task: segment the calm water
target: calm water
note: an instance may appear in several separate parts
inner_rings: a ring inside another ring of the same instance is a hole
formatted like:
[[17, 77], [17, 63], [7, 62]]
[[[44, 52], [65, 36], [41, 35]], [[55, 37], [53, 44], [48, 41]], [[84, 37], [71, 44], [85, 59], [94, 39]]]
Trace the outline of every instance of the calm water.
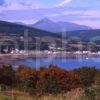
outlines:
[[25, 65], [31, 67], [36, 67], [45, 66], [46, 67], [51, 64], [58, 65], [58, 66], [66, 69], [70, 69], [77, 68], [83, 66], [92, 66], [90, 67], [96, 66], [94, 67], [100, 68], [100, 57], [96, 58], [92, 57], [93, 58], [80, 58], [76, 59], [72, 58], [54, 58], [56, 59], [52, 58], [36, 58], [38, 59], [32, 58], [21, 59], [17, 59], [17, 60], [12, 62], [12, 64], [17, 65], [15, 66], [21, 65]]

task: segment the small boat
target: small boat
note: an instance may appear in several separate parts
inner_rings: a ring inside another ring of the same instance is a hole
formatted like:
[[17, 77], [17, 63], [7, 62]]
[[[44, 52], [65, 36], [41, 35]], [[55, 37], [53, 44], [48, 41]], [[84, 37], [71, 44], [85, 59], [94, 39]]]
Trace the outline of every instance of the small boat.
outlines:
[[90, 59], [88, 58], [87, 56], [86, 60]]

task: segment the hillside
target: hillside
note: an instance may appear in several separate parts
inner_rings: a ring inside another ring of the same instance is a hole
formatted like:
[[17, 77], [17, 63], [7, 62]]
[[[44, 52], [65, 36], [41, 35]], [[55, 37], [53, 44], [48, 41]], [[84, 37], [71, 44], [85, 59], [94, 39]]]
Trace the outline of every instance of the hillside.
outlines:
[[[50, 43], [50, 39], [52, 39], [51, 42], [53, 41], [57, 42], [57, 40], [59, 40], [61, 44], [61, 36], [56, 34], [54, 34], [50, 32], [45, 31], [33, 28], [26, 25], [22, 25], [8, 22], [2, 21], [0, 21], [0, 42], [1, 44], [3, 40], [4, 41], [3, 44], [4, 45], [6, 45], [2, 47], [3, 49], [7, 47], [9, 45], [10, 50], [11, 48], [15, 48], [14, 45], [15, 45], [14, 43], [15, 41], [18, 45], [20, 50], [21, 49], [24, 49], [24, 45], [26, 45], [27, 43], [25, 42], [29, 42], [28, 43], [27, 48], [30, 50], [36, 49], [39, 44], [41, 44], [40, 49], [44, 49], [42, 50], [49, 48], [47, 47], [48, 43], [49, 41]], [[25, 35], [24, 33], [25, 31]], [[26, 33], [27, 31], [27, 35]]]
[[45, 18], [41, 20], [32, 25], [29, 26], [31, 26], [38, 29], [44, 30], [55, 33], [59, 32], [68, 31], [82, 30], [89, 30], [93, 28], [86, 26], [73, 23], [69, 22], [64, 22], [58, 21], [60, 22], [54, 22], [46, 18]]
[[[72, 37], [76, 37], [80, 38], [81, 41], [90, 41], [94, 39], [100, 40], [97, 38], [100, 37], [100, 29], [96, 29], [94, 30], [85, 30], [75, 31], [71, 31], [65, 32], [67, 37], [69, 38]], [[59, 34], [61, 34], [60, 32]]]
[[4, 21], [0, 21], [0, 33], [12, 34], [23, 35], [24, 31], [27, 30], [29, 31], [27, 32], [33, 36], [33, 37], [36, 36], [42, 37], [45, 36], [58, 37], [60, 36], [58, 35], [56, 35], [50, 32], [40, 30], [40, 29], [33, 28], [29, 26], [25, 25], [18, 24]]
[[[94, 41], [96, 42], [90, 44], [91, 48], [92, 51], [96, 51], [100, 50], [100, 43], [99, 39], [100, 34], [100, 29], [94, 30], [88, 30], [72, 31], [64, 32], [64, 36], [63, 37], [66, 36], [64, 39], [62, 39], [62, 33], [59, 32], [55, 34], [55, 33], [44, 31], [39, 29], [33, 28], [30, 26], [17, 24], [3, 21], [0, 21], [0, 42], [1, 44], [3, 40], [4, 41], [3, 44], [5, 43], [7, 45], [3, 46], [3, 48], [7, 47], [9, 45], [10, 50], [11, 48], [15, 48], [14, 45], [13, 40], [18, 43], [19, 49], [24, 49], [24, 45], [26, 45], [24, 40], [28, 41], [28, 46], [26, 47], [30, 50], [36, 50], [37, 46], [41, 46], [40, 47], [40, 48], [38, 47], [38, 49], [43, 50], [48, 50], [49, 48], [49, 46], [51, 46], [55, 44], [54, 49], [61, 47], [62, 49], [62, 44], [66, 46], [64, 47], [63, 48], [64, 50], [71, 51], [77, 51], [79, 47], [79, 41], [80, 40], [82, 43], [82, 50], [88, 50], [88, 45], [91, 40], [91, 39], [95, 38], [98, 39], [98, 40], [99, 41]], [[28, 34], [24, 34], [24, 32], [26, 32], [27, 30]], [[77, 39], [75, 39], [75, 37], [80, 39], [77, 41]], [[26, 37], [24, 39], [24, 36], [28, 36]], [[97, 36], [98, 38], [96, 38]]]

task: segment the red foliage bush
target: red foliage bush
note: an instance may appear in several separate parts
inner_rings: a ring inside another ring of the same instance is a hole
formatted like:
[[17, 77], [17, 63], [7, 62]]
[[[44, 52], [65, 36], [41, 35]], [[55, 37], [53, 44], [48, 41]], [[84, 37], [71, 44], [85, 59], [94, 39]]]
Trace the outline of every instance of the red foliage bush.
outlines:
[[[14, 69], [10, 66], [6, 67], [8, 66], [3, 66], [0, 68], [0, 72], [3, 74], [0, 75], [0, 84], [3, 84], [7, 85], [7, 82], [14, 82], [11, 80], [15, 78], [16, 83], [13, 83], [16, 88], [22, 91], [31, 93], [35, 94], [39, 93], [37, 94], [53, 94], [64, 93], [71, 90], [72, 89], [74, 89], [81, 86], [81, 82], [79, 76], [73, 72], [67, 71], [61, 68], [56, 66], [51, 65], [47, 68], [45, 67], [41, 67], [41, 68], [37, 70], [33, 68], [31, 68], [24, 66], [19, 66], [16, 70]], [[8, 80], [7, 81], [3, 82], [3, 78], [8, 78]], [[2, 70], [3, 70], [4, 73], [2, 73]], [[13, 74], [10, 73], [13, 72]], [[6, 84], [4, 83], [6, 82]]]

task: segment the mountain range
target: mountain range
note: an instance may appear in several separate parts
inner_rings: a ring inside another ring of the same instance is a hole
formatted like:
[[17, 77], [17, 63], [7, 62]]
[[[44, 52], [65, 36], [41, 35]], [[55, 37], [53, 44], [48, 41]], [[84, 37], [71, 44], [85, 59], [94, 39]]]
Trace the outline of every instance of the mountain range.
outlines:
[[[95, 29], [95, 30], [88, 28], [84, 30], [80, 30], [68, 31], [64, 32], [64, 33], [66, 37], [62, 38], [62, 32], [57, 32], [56, 34], [53, 32], [48, 32], [48, 31], [35, 28], [33, 26], [25, 25], [22, 23], [16, 22], [18, 23], [13, 23], [4, 21], [0, 21], [0, 40], [1, 42], [4, 41], [4, 38], [7, 42], [10, 38], [11, 41], [10, 42], [13, 40], [15, 40], [18, 44], [20, 48], [20, 49], [24, 49], [24, 42], [22, 38], [20, 38], [25, 36], [23, 35], [27, 36], [23, 33], [27, 31], [28, 31], [28, 35], [29, 36], [24, 38], [26, 39], [27, 37], [29, 43], [29, 50], [36, 50], [37, 45], [40, 46], [37, 44], [41, 43], [41, 50], [45, 50], [45, 49], [47, 50], [49, 44], [54, 43], [58, 46], [56, 47], [61, 47], [63, 42], [64, 46], [65, 44], [68, 51], [73, 50], [71, 51], [76, 50], [77, 50], [78, 47], [77, 42], [80, 40], [82, 43], [85, 51], [86, 50], [89, 48], [87, 48], [88, 43], [92, 42], [95, 43], [91, 46], [93, 49], [94, 50], [100, 50], [100, 46], [99, 38], [100, 34], [100, 29]], [[74, 38], [78, 38], [79, 39], [78, 41]], [[49, 25], [47, 28], [50, 27]], [[9, 44], [12, 45], [12, 43]], [[98, 46], [95, 45], [99, 45], [99, 46]], [[97, 46], [96, 47], [95, 47], [93, 46]], [[7, 43], [9, 43], [8, 41]]]
[[46, 31], [56, 33], [65, 31], [63, 32], [67, 31], [71, 31], [82, 30], [90, 30], [93, 28], [86, 26], [77, 24], [69, 22], [64, 22], [58, 21], [60, 22], [54, 22], [46, 18], [43, 19], [39, 21], [34, 24], [30, 25], [31, 26], [38, 29], [45, 30]]
[[[37, 37], [43, 37], [47, 36], [45, 37], [60, 38], [61, 40], [62, 36], [62, 32], [58, 32], [56, 34], [53, 32], [46, 31], [48, 30], [45, 28], [44, 30], [42, 29], [36, 28], [35, 25], [39, 23], [40, 22], [42, 22], [40, 21], [38, 22], [33, 25], [26, 25], [23, 23], [18, 23], [20, 22], [14, 23], [4, 21], [0, 21], [0, 34], [2, 33], [6, 33], [8, 35], [13, 34], [14, 36], [14, 34], [18, 36], [18, 35], [20, 36], [24, 35], [25, 30], [28, 30], [29, 36], [34, 37], [32, 38]], [[71, 31], [73, 30], [69, 31], [69, 30], [65, 32], [64, 33], [67, 38], [74, 37], [72, 36], [80, 38], [82, 41], [89, 41], [93, 38], [99, 36], [100, 36], [100, 29], [92, 29], [89, 27], [85, 26], [84, 29], [82, 28], [79, 30], [75, 30]], [[50, 28], [51, 25], [52, 23], [56, 29], [57, 32], [57, 29], [59, 30], [59, 28], [57, 28], [56, 27], [56, 23], [53, 22], [47, 19], [43, 19], [45, 20], [41, 20], [44, 22], [48, 22], [48, 25], [48, 26], [45, 27], [49, 28]], [[72, 23], [71, 25], [69, 25], [71, 28]], [[55, 31], [53, 28], [52, 31]], [[73, 24], [73, 26], [75, 25], [77, 24]], [[51, 23], [50, 26], [49, 23], [50, 23]], [[65, 25], [66, 26], [69, 24]]]
[[18, 22], [16, 23], [9, 22], [5, 21], [0, 21], [0, 35], [2, 33], [6, 34], [5, 33], [8, 35], [13, 34], [20, 35], [18, 36], [23, 35], [24, 35], [25, 30], [28, 30], [29, 35], [31, 35], [33, 37], [38, 37], [36, 36], [41, 37], [48, 36], [55, 37], [59, 37], [59, 35], [49, 32], [34, 28], [23, 23]]

